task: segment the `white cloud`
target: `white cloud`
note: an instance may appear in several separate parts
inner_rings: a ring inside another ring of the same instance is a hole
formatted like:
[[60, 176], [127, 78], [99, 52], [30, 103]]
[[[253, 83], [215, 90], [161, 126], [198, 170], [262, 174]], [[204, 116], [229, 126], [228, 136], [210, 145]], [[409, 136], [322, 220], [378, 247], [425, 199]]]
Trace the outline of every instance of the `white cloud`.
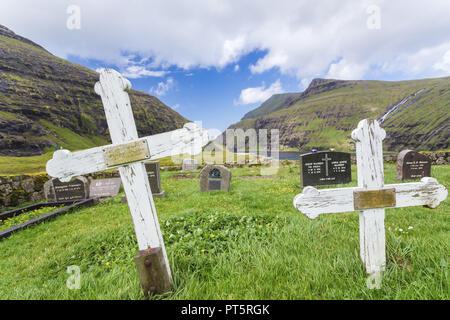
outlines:
[[325, 77], [332, 79], [353, 80], [357, 80], [362, 78], [366, 72], [367, 66], [363, 64], [359, 64], [351, 63], [347, 62], [345, 59], [341, 59], [339, 62], [331, 64], [328, 72]]
[[163, 77], [169, 72], [165, 71], [154, 71], [146, 69], [144, 66], [133, 65], [135, 66], [129, 66], [125, 68], [126, 69], [122, 71], [122, 73], [125, 77], [134, 79], [138, 78], [147, 77]]
[[[132, 5], [124, 6], [122, 0], [76, 1], [81, 10], [81, 30], [70, 30], [65, 26], [69, 16], [65, 11], [72, 1], [30, 0], [1, 0], [0, 5], [0, 22], [14, 31], [42, 45], [55, 54], [62, 57], [73, 55], [83, 58], [89, 58], [118, 66], [121, 71], [127, 71], [129, 67], [135, 67], [134, 76], [161, 76], [163, 72], [171, 66], [187, 69], [196, 67], [205, 68], [214, 67], [219, 69], [231, 64], [235, 64], [246, 54], [255, 50], [262, 50], [266, 54], [249, 67], [251, 72], [259, 74], [276, 67], [282, 73], [296, 76], [299, 80], [321, 76], [378, 78], [392, 74], [401, 74], [405, 79], [441, 75], [450, 75], [446, 56], [450, 21], [450, 0], [399, 0], [395, 1], [373, 0], [354, 1], [350, 0], [324, 0], [318, 5], [307, 0], [288, 0], [284, 1], [262, 0], [211, 0], [173, 1], [155, 0], [151, 1], [135, 0]], [[366, 26], [370, 16], [366, 9], [374, 5], [380, 8], [380, 29], [371, 29]], [[141, 61], [135, 61], [136, 57], [143, 57]]]
[[283, 93], [284, 91], [282, 87], [279, 79], [273, 83], [270, 87], [266, 88], [264, 84], [262, 86], [258, 87], [249, 88], [242, 90], [240, 95], [239, 100], [236, 104], [244, 105], [248, 104], [261, 103], [265, 101], [275, 94]]
[[234, 67], [234, 71], [236, 72], [239, 71], [240, 68], [238, 64], [237, 63]]
[[163, 96], [174, 86], [174, 82], [173, 78], [169, 78], [165, 81], [167, 82], [159, 82], [156, 88], [152, 87], [149, 91], [151, 94], [155, 94], [158, 96]]
[[441, 70], [448, 74], [450, 74], [450, 50], [448, 51], [446, 51], [446, 52], [440, 61], [436, 62], [433, 66], [433, 68], [437, 70]]

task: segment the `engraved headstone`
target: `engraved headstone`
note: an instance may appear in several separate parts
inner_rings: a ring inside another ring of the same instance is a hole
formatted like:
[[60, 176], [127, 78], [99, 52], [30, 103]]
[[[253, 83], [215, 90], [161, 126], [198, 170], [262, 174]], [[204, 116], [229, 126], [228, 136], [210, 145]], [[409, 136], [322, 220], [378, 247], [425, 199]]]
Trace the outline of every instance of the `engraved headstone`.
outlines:
[[431, 171], [431, 160], [425, 155], [412, 150], [403, 150], [398, 154], [397, 161], [396, 176], [397, 180], [414, 179], [418, 179], [424, 177], [430, 177]]
[[89, 196], [89, 186], [87, 178], [81, 176], [77, 176], [74, 180], [67, 182], [61, 182], [59, 179], [55, 178], [48, 181], [44, 184], [44, 191], [47, 202], [60, 201], [70, 201], [87, 199]]
[[182, 171], [186, 171], [197, 170], [198, 168], [198, 163], [196, 159], [186, 158], [188, 159], [183, 159], [182, 166]]
[[339, 152], [319, 152], [315, 153], [309, 153], [300, 156], [300, 170], [302, 186], [328, 185], [343, 184], [351, 182], [351, 156], [349, 153]]
[[220, 190], [228, 192], [230, 187], [231, 177], [231, 171], [224, 166], [220, 165], [215, 165], [209, 164], [204, 167], [200, 173], [200, 188], [201, 192], [212, 191], [218, 191]]
[[160, 170], [160, 165], [159, 161], [155, 161], [153, 162], [149, 162], [145, 164], [150, 185], [153, 197], [159, 198], [163, 198], [165, 197], [165, 193], [162, 189], [161, 185]]
[[91, 198], [106, 198], [114, 196], [118, 194], [120, 189], [121, 183], [121, 179], [119, 178], [112, 178], [108, 179], [100, 179], [92, 180], [90, 184], [90, 191], [89, 193]]

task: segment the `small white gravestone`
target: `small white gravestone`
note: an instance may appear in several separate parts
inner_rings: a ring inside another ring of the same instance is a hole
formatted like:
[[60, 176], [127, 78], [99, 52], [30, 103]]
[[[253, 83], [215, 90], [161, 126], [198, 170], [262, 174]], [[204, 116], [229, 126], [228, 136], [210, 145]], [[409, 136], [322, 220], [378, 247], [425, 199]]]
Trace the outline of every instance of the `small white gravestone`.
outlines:
[[54, 153], [53, 159], [48, 162], [46, 167], [48, 175], [67, 181], [73, 176], [101, 171], [112, 168], [118, 168], [125, 191], [133, 221], [139, 249], [135, 259], [141, 284], [146, 296], [150, 293], [160, 293], [170, 290], [172, 286], [172, 278], [148, 179], [144, 161], [180, 154], [198, 154], [209, 140], [207, 131], [199, 127], [194, 123], [188, 123], [181, 129], [142, 138], [138, 138], [136, 127], [127, 90], [131, 88], [130, 82], [115, 71], [110, 69], [103, 69], [100, 73], [100, 81], [95, 84], [95, 92], [101, 96], [113, 145], [98, 147], [73, 153], [67, 150], [59, 150]]
[[374, 274], [385, 270], [385, 230], [384, 226], [385, 208], [396, 208], [414, 206], [427, 206], [431, 208], [437, 207], [439, 203], [446, 199], [448, 193], [445, 187], [439, 184], [436, 179], [428, 177], [422, 178], [422, 182], [384, 185], [384, 170], [383, 165], [382, 142], [386, 135], [385, 130], [380, 127], [377, 121], [365, 119], [361, 121], [352, 133], [352, 137], [356, 142], [356, 150], [358, 187], [354, 188], [327, 189], [319, 190], [310, 186], [304, 188], [303, 192], [295, 197], [293, 202], [295, 207], [309, 218], [314, 219], [323, 214], [356, 211], [360, 211], [360, 255], [368, 274]]

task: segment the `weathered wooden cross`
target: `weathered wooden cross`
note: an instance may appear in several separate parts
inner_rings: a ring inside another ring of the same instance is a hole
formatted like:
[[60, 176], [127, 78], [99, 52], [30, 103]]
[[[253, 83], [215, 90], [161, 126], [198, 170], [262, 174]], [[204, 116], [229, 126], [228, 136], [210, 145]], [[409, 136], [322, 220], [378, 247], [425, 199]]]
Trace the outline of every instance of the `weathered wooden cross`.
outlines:
[[60, 150], [55, 152], [52, 159], [47, 164], [47, 173], [52, 177], [56, 177], [64, 181], [68, 181], [75, 176], [87, 174], [112, 168], [118, 168], [124, 187], [136, 234], [139, 250], [135, 260], [141, 284], [146, 296], [150, 293], [160, 293], [171, 290], [172, 280], [170, 269], [146, 171], [143, 161], [153, 159], [185, 153], [198, 154], [209, 140], [207, 131], [192, 123], [185, 124], [183, 128], [169, 132], [153, 135], [139, 139], [127, 90], [131, 89], [131, 83], [117, 72], [111, 69], [105, 69], [100, 72], [100, 81], [96, 83], [95, 90], [102, 98], [111, 139], [114, 144], [71, 153], [67, 150]]
[[365, 119], [359, 122], [358, 127], [352, 133], [352, 137], [356, 142], [356, 151], [358, 186], [354, 188], [326, 189], [319, 190], [310, 186], [304, 188], [303, 192], [295, 197], [293, 202], [295, 207], [309, 218], [314, 219], [322, 214], [337, 213], [352, 211], [360, 211], [359, 217], [360, 231], [360, 255], [368, 274], [372, 274], [383, 271], [385, 267], [385, 229], [384, 225], [385, 213], [385, 208], [395, 208], [413, 206], [427, 206], [431, 208], [437, 207], [441, 201], [445, 200], [448, 193], [445, 187], [439, 184], [436, 179], [428, 177], [424, 178], [418, 183], [409, 183], [384, 185], [384, 178], [382, 142], [386, 135], [385, 130], [381, 128], [376, 120]]

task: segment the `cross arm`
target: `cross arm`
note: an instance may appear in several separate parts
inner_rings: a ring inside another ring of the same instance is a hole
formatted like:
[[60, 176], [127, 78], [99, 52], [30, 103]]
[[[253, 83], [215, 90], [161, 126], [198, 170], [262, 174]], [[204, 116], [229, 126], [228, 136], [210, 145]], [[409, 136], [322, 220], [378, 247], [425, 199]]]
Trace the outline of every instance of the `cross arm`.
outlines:
[[[202, 151], [202, 147], [209, 142], [208, 132], [194, 123], [186, 123], [183, 128], [172, 131], [146, 137], [136, 140], [138, 142], [146, 142], [148, 147], [147, 156], [145, 160], [154, 160], [169, 156], [180, 154], [187, 154], [196, 155]], [[47, 162], [46, 169], [48, 174], [52, 177], [56, 177], [63, 181], [68, 181], [74, 176], [87, 174], [95, 172], [118, 167], [120, 165], [107, 165], [104, 154], [106, 149], [116, 146], [127, 145], [127, 143], [116, 145], [103, 146], [75, 152], [71, 152], [67, 150], [59, 150], [54, 153], [53, 158]]]
[[[304, 188], [303, 192], [295, 197], [293, 202], [294, 207], [311, 219], [316, 219], [320, 214], [338, 213], [360, 210], [355, 206], [355, 194], [359, 192], [369, 191], [371, 189], [355, 188], [325, 189], [319, 190], [313, 187], [309, 186]], [[375, 206], [375, 208], [419, 206], [421, 205], [433, 208], [437, 207], [439, 203], [447, 198], [448, 192], [444, 186], [438, 183], [436, 179], [429, 177], [425, 177], [419, 182], [396, 184], [386, 185], [380, 190], [394, 190], [395, 194], [395, 201], [394, 205], [388, 206]]]

